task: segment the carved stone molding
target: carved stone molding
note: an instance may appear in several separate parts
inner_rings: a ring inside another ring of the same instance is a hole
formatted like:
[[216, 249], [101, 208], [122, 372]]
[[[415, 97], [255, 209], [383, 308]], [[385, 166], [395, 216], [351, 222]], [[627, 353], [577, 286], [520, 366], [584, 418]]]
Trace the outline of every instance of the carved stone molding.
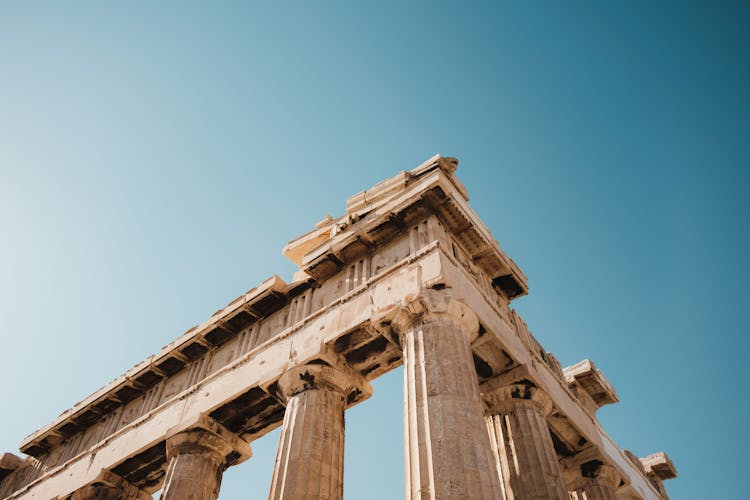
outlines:
[[579, 475], [568, 484], [572, 500], [616, 500], [617, 496], [616, 491], [621, 482], [621, 477], [616, 469], [597, 460], [593, 460], [582, 464], [579, 469]]
[[[0, 456], [0, 498], [15, 500], [89, 498], [121, 497], [129, 484], [149, 493], [162, 489], [165, 499], [216, 499], [224, 469], [251, 456], [248, 443], [283, 424], [270, 498], [341, 500], [345, 410], [373, 393], [368, 382], [403, 364], [406, 460], [406, 495], [409, 499], [520, 498], [567, 498], [567, 481], [561, 481], [557, 455], [569, 457], [594, 448], [600, 461], [616, 468], [624, 476], [619, 497], [646, 500], [665, 498], [662, 481], [677, 474], [669, 461], [654, 455], [641, 462], [621, 450], [595, 419], [596, 408], [617, 398], [604, 376], [588, 361], [562, 371], [559, 361], [542, 346], [509, 302], [528, 292], [526, 277], [503, 251], [468, 202], [468, 194], [455, 176], [456, 159], [435, 156], [411, 171], [401, 173], [349, 198], [343, 217], [327, 217], [311, 231], [291, 241], [283, 252], [300, 268], [289, 283], [274, 275], [240, 296], [25, 439], [20, 449], [30, 457]], [[590, 499], [607, 479], [605, 469], [587, 477], [579, 464], [574, 473]], [[104, 469], [123, 480], [122, 488], [97, 476]]]
[[404, 368], [405, 446], [405, 480], [406, 496], [411, 499], [450, 498], [501, 498], [502, 491], [487, 433], [483, 426], [483, 410], [470, 343], [478, 335], [479, 323], [473, 311], [444, 291], [426, 289], [418, 296], [402, 305], [393, 316], [391, 324], [400, 337], [403, 353]]
[[279, 395], [286, 402], [294, 396], [304, 391], [318, 389], [326, 389], [340, 394], [348, 401], [359, 399], [363, 394], [368, 396], [372, 393], [372, 389], [365, 379], [357, 373], [347, 369], [316, 364], [308, 364], [302, 366], [291, 368], [282, 375], [277, 382]]
[[560, 466], [546, 419], [553, 411], [553, 402], [545, 392], [527, 383], [514, 383], [509, 385], [501, 378], [494, 378], [481, 385], [482, 396], [488, 409], [486, 419], [487, 428], [496, 460], [497, 472], [504, 484], [505, 498], [509, 500], [519, 500], [529, 498], [542, 498], [566, 500], [568, 496]]
[[228, 457], [229, 465], [235, 465], [249, 459], [252, 455], [252, 450], [250, 445], [242, 439], [209, 417], [204, 415], [194, 422], [175, 427], [167, 434], [166, 445], [168, 459], [176, 453], [201, 453], [205, 451], [212, 452]]
[[668, 497], [663, 481], [677, 477], [676, 467], [666, 453], [662, 452], [658, 452], [640, 459], [646, 474], [648, 478], [654, 486], [660, 493], [663, 498], [667, 499]]
[[94, 482], [76, 491], [68, 497], [68, 500], [150, 500], [152, 496], [129, 483], [117, 475], [107, 470], [103, 470]]
[[252, 454], [250, 445], [215, 422], [205, 416], [189, 428], [176, 431], [167, 436], [166, 447], [168, 466], [161, 498], [167, 500], [189, 499], [194, 500], [215, 500], [218, 496], [223, 472], [228, 466], [236, 464], [249, 458]]
[[543, 417], [547, 417], [552, 413], [553, 407], [553, 403], [549, 396], [539, 389], [530, 385], [522, 384], [514, 384], [497, 388], [493, 388], [493, 380], [481, 386], [483, 397], [487, 405], [489, 413], [494, 414], [503, 413], [513, 408], [526, 406], [535, 408]]
[[435, 322], [453, 322], [464, 332], [471, 343], [477, 336], [479, 331], [479, 323], [476, 314], [466, 305], [454, 298], [450, 293], [440, 290], [425, 289], [421, 293], [402, 304], [390, 321], [395, 332], [400, 336], [418, 324], [427, 324]]
[[356, 399], [364, 393], [371, 394], [371, 387], [360, 375], [346, 368], [314, 364], [290, 368], [278, 381], [278, 391], [286, 404], [283, 427], [279, 442], [269, 496], [271, 500], [293, 499], [298, 500], [341, 500], [343, 495], [344, 435], [344, 413], [347, 403]]

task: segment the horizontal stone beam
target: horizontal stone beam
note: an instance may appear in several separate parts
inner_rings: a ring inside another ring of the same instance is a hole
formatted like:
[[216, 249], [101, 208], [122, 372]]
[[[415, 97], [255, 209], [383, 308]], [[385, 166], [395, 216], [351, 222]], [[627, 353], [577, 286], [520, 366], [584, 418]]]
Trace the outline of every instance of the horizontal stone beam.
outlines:
[[422, 288], [424, 283], [434, 282], [440, 275], [440, 252], [434, 244], [417, 255], [406, 259], [363, 286], [310, 316], [306, 321], [284, 331], [206, 378], [108, 437], [85, 453], [45, 473], [42, 477], [7, 498], [12, 499], [39, 499], [65, 495], [94, 481], [102, 470], [111, 469], [126, 459], [159, 444], [173, 428], [185, 427], [246, 392], [251, 387], [269, 387], [289, 368], [330, 355], [330, 350], [325, 345], [334, 343], [336, 339], [366, 323], [381, 309], [390, 309], [405, 297], [416, 295]]

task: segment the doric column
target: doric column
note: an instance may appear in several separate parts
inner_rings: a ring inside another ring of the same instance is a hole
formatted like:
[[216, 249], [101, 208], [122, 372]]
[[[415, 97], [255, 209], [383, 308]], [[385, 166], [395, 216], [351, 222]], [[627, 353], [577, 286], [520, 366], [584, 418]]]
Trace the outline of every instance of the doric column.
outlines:
[[248, 444], [219, 424], [204, 416], [196, 425], [188, 429], [175, 432], [167, 437], [166, 446], [168, 465], [161, 497], [165, 500], [214, 500], [218, 497], [222, 476], [225, 469], [250, 457], [252, 453]]
[[580, 470], [581, 474], [573, 480], [569, 486], [571, 500], [617, 500], [616, 490], [620, 483], [620, 476], [614, 468], [603, 464], [599, 461], [593, 461], [582, 465]]
[[94, 482], [76, 491], [70, 495], [69, 500], [149, 500], [153, 497], [129, 483], [119, 476], [107, 470], [103, 470]]
[[404, 373], [405, 463], [405, 494], [407, 499], [501, 499], [501, 487], [495, 470], [494, 461], [483, 418], [483, 410], [470, 343], [478, 333], [478, 321], [476, 315], [465, 305], [453, 299], [444, 292], [428, 290], [397, 312], [391, 323], [394, 330], [399, 336], [403, 352]]
[[548, 396], [538, 388], [523, 384], [516, 384], [497, 387], [493, 379], [482, 385], [483, 395], [488, 405], [487, 425], [497, 464], [507, 500], [544, 499], [567, 499], [568, 497], [554, 445], [545, 418], [552, 411], [552, 403]]
[[279, 391], [287, 406], [277, 452], [269, 499], [274, 500], [339, 500], [343, 499], [344, 413], [349, 398], [353, 399], [361, 390], [371, 391], [366, 381], [357, 374], [346, 370], [323, 365], [306, 365], [288, 370], [278, 381]]

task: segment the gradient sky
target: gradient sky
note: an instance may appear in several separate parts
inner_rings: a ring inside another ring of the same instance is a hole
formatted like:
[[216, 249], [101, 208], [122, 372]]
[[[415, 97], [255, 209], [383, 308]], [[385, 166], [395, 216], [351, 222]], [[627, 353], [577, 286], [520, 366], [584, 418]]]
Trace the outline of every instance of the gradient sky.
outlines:
[[[290, 280], [294, 267], [279, 254], [282, 246], [328, 214], [342, 215], [346, 197], [438, 153], [461, 158], [457, 175], [468, 188], [473, 208], [530, 279], [530, 295], [514, 302], [540, 341], [566, 365], [591, 357], [615, 386], [621, 401], [598, 412], [603, 425], [619, 445], [641, 456], [665, 449], [681, 475], [665, 485], [674, 499], [741, 499], [747, 494], [745, 479], [750, 437], [747, 426], [749, 261], [750, 4], [746, 2], [679, 2], [422, 3], [266, 2], [5, 2], [0, 7], [0, 362], [2, 381], [0, 451], [14, 451], [26, 436], [273, 273]], [[376, 381], [374, 398], [348, 412], [345, 493], [347, 500], [403, 498], [401, 369]], [[279, 431], [253, 443], [255, 458], [226, 472], [221, 499], [265, 499]]]

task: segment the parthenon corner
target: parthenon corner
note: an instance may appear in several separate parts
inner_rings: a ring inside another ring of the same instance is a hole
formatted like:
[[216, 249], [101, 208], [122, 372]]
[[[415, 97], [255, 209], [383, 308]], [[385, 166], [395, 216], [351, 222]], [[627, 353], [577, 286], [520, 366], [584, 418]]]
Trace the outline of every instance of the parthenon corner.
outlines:
[[252, 441], [282, 426], [268, 497], [272, 500], [343, 500], [345, 416], [347, 409], [375, 395], [370, 381], [403, 365], [405, 494], [406, 499], [607, 499], [668, 499], [664, 482], [677, 476], [676, 466], [662, 450], [641, 458], [614, 443], [596, 417], [600, 407], [619, 402], [615, 387], [589, 358], [566, 368], [538, 342], [511, 302], [528, 293], [527, 279], [468, 204], [469, 194], [456, 176], [458, 159], [438, 156], [348, 198], [344, 216], [323, 218], [311, 231], [289, 242], [282, 252], [299, 267], [290, 283], [273, 275], [61, 415], [20, 443], [21, 456], [5, 452], [0, 459], [0, 499], [143, 499], [161, 490], [163, 500], [217, 499], [225, 470], [252, 457]]

